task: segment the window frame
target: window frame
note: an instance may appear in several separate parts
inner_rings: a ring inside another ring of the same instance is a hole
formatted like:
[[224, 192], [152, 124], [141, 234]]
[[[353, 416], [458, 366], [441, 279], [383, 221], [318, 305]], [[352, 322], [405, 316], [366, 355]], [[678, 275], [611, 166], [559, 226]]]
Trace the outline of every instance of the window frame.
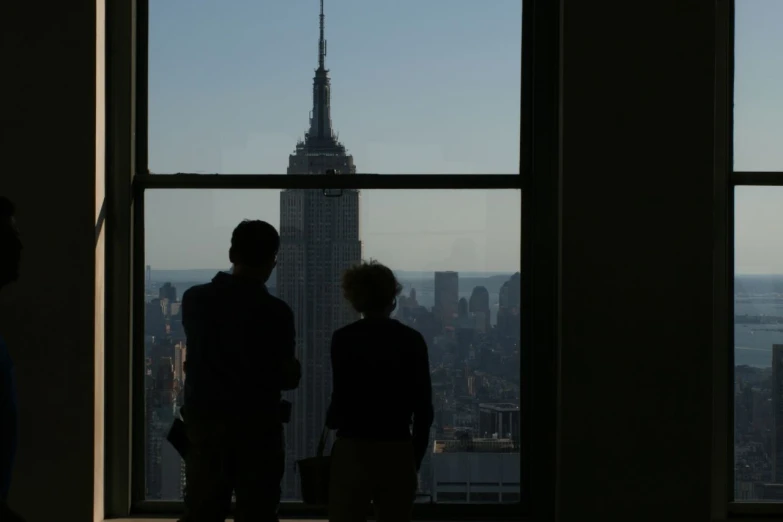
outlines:
[[738, 187], [750, 186], [783, 187], [783, 171], [738, 171], [733, 168], [734, 150], [735, 20], [736, 0], [718, 0], [716, 27], [716, 123], [715, 127], [716, 147], [715, 165], [716, 179], [715, 200], [716, 204], [715, 279], [714, 329], [715, 347], [713, 363], [714, 389], [726, 399], [714, 402], [714, 466], [712, 490], [713, 494], [712, 510], [714, 519], [742, 519], [774, 516], [779, 517], [783, 512], [783, 502], [767, 501], [734, 501], [735, 437], [734, 408], [735, 349], [734, 345], [735, 239], [735, 194]]
[[[119, 0], [107, 3], [107, 254], [107, 301], [106, 324], [107, 345], [115, 348], [106, 351], [106, 436], [105, 502], [106, 518], [140, 515], [174, 515], [182, 512], [182, 501], [151, 501], [145, 499], [144, 446], [144, 359], [144, 195], [148, 189], [271, 189], [294, 188], [419, 189], [520, 189], [524, 194], [521, 212], [522, 234], [522, 339], [521, 375], [522, 385], [522, 425], [538, 427], [522, 431], [521, 458], [523, 500], [510, 504], [415, 504], [414, 518], [440, 520], [550, 518], [554, 515], [557, 412], [559, 225], [559, 193], [560, 49], [561, 3], [548, 0], [519, 0], [523, 3], [522, 82], [520, 130], [520, 171], [518, 175], [411, 175], [357, 175], [328, 177], [300, 175], [255, 175], [149, 174], [148, 167], [147, 103], [148, 0]], [[324, 517], [326, 510], [297, 503], [282, 503], [281, 518]]]

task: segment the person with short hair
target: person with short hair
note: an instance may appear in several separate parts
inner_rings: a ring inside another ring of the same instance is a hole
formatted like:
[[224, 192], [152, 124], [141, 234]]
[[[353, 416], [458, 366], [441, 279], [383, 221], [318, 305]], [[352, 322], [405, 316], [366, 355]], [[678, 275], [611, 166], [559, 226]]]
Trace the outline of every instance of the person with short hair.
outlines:
[[375, 261], [362, 263], [346, 271], [342, 281], [343, 294], [363, 318], [336, 331], [332, 337], [331, 351], [333, 382], [332, 400], [327, 417], [328, 427], [337, 431], [337, 438], [332, 449], [329, 501], [329, 521], [336, 522], [365, 520], [371, 502], [378, 522], [404, 522], [410, 520], [418, 483], [417, 476], [429, 444], [429, 431], [433, 422], [432, 389], [427, 344], [419, 332], [391, 318], [401, 286], [389, 268]]
[[[4, 522], [13, 522], [22, 521], [21, 517], [10, 509], [7, 502], [10, 489], [18, 438], [18, 411], [13, 361], [4, 340], [0, 336], [0, 519]], [[0, 289], [17, 280], [19, 276], [22, 248], [22, 243], [15, 220], [15, 207], [9, 199], [0, 196]]]
[[282, 391], [297, 389], [301, 375], [301, 366], [295, 356], [295, 327], [293, 311], [283, 301], [269, 294], [265, 284], [275, 267], [280, 240], [277, 230], [267, 222], [245, 220], [233, 230], [229, 255], [232, 266], [231, 273], [219, 272], [210, 283], [189, 288], [182, 297], [182, 319], [187, 339], [187, 374], [184, 385], [184, 404], [182, 415], [187, 439], [185, 509], [184, 522], [213, 522], [225, 520], [229, 513], [232, 493], [236, 496], [236, 520], [276, 522], [281, 493], [280, 483], [285, 469], [283, 426], [290, 418], [290, 403], [282, 400]]

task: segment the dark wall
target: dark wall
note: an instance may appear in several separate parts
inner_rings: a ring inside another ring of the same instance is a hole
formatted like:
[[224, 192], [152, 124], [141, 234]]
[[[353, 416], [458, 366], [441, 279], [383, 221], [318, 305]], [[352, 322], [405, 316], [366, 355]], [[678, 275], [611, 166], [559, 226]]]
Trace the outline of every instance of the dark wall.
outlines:
[[5, 2], [0, 9], [3, 106], [0, 115], [2, 123], [0, 193], [12, 198], [18, 206], [18, 220], [24, 243], [21, 281], [0, 293], [0, 331], [7, 341], [16, 366], [20, 403], [21, 441], [10, 501], [31, 520], [91, 520], [93, 516], [94, 337], [95, 167], [95, 60], [96, 10], [94, 1], [77, 0], [66, 2]]
[[566, 0], [564, 27], [562, 322], [562, 424], [560, 486], [561, 520], [704, 520], [710, 516], [711, 440], [711, 359], [713, 132], [714, 2], [676, 0], [639, 4], [629, 2]]

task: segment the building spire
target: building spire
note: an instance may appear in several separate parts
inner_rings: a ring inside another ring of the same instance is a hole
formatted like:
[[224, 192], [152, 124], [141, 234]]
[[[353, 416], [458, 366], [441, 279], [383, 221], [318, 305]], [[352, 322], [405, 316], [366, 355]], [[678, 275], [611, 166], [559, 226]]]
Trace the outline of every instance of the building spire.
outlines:
[[332, 128], [330, 100], [330, 87], [329, 72], [325, 67], [326, 46], [325, 31], [324, 1], [320, 0], [320, 10], [319, 57], [318, 69], [316, 69], [313, 86], [313, 106], [310, 123], [310, 127], [306, 141], [311, 144], [319, 143], [323, 146], [330, 146], [334, 144], [335, 138]]
[[319, 52], [319, 69], [324, 69], [325, 67], [326, 46], [325, 33], [325, 25], [324, 4], [324, 0], [320, 0], [320, 14], [319, 18], [320, 24]]

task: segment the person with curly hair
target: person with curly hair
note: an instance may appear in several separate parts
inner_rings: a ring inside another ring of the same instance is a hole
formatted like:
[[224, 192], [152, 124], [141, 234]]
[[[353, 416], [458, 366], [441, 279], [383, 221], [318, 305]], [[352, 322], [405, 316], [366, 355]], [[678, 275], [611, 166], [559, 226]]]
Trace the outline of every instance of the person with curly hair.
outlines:
[[429, 431], [433, 421], [432, 389], [427, 344], [419, 332], [391, 318], [402, 288], [391, 269], [373, 260], [350, 268], [343, 274], [342, 285], [344, 296], [361, 315], [361, 319], [336, 331], [332, 337], [331, 352], [333, 383], [332, 400], [328, 415], [328, 427], [337, 431], [337, 438], [332, 450], [329, 502], [329, 520], [335, 522], [365, 520], [371, 502], [379, 522], [402, 522], [410, 519], [418, 483], [417, 475], [429, 443]]

